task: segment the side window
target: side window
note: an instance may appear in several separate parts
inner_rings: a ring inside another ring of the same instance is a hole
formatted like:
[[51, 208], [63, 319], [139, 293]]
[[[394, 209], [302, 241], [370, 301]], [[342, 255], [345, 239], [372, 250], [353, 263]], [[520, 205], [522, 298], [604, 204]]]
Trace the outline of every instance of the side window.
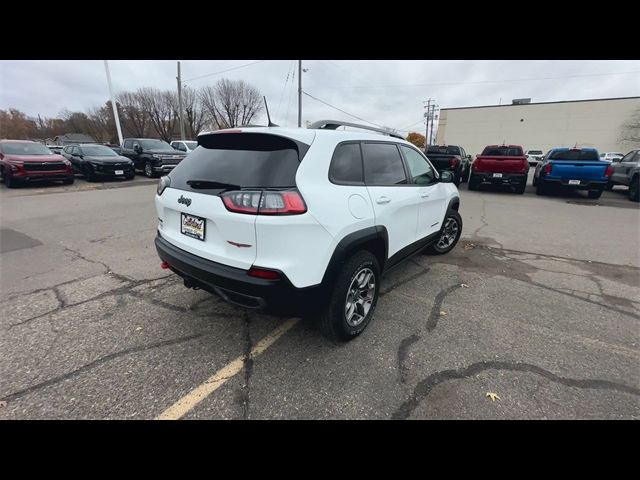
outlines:
[[409, 172], [414, 183], [418, 185], [427, 185], [433, 183], [436, 177], [433, 169], [426, 159], [416, 151], [410, 147], [400, 146], [408, 166]]
[[133, 145], [132, 146], [133, 142], [132, 140], [125, 140], [124, 139], [123, 148], [128, 149], [132, 149]]
[[136, 146], [140, 146], [140, 145], [138, 141], [132, 141], [132, 148], [133, 150]]
[[640, 150], [636, 152], [635, 159], [632, 161], [636, 162], [640, 162]]
[[344, 184], [354, 184], [363, 185], [363, 180], [362, 159], [359, 142], [338, 145], [333, 155], [329, 171], [329, 178], [333, 183]]
[[631, 152], [626, 155], [619, 161], [623, 162], [631, 162], [634, 155], [634, 152]]
[[186, 147], [182, 142], [178, 142], [180, 143], [177, 143], [177, 149], [181, 151], [186, 152]]
[[363, 143], [365, 183], [368, 185], [386, 186], [403, 184], [407, 184], [407, 180], [402, 161], [399, 153], [398, 148], [395, 144], [381, 143]]

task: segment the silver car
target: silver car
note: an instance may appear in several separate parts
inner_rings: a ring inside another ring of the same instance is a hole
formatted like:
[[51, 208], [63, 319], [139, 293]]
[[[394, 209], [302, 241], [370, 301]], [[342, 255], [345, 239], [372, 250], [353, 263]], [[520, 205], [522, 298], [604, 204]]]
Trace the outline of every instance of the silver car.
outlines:
[[623, 156], [622, 158], [614, 158], [612, 161], [612, 167], [613, 171], [607, 187], [610, 191], [614, 185], [625, 185], [629, 187], [629, 198], [633, 201], [640, 202], [640, 149], [636, 149]]

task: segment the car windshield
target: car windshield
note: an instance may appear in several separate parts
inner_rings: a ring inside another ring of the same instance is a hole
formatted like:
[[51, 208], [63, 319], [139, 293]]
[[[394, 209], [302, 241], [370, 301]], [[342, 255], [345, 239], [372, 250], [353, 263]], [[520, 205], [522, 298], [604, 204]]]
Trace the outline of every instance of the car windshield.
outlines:
[[84, 155], [93, 156], [118, 156], [111, 148], [105, 146], [97, 145], [95, 146], [81, 146], [81, 150]]
[[50, 149], [45, 146], [41, 144], [37, 143], [25, 142], [8, 142], [2, 144], [2, 149], [3, 153], [13, 155], [51, 155], [52, 153]]
[[561, 150], [553, 152], [549, 157], [550, 160], [599, 160], [598, 153], [594, 150], [590, 150], [572, 149], [570, 150]]
[[455, 146], [430, 146], [427, 151], [427, 155], [430, 154], [434, 154], [455, 155], [460, 155], [460, 151], [459, 147]]
[[198, 145], [196, 141], [186, 141], [188, 142], [184, 142], [187, 147], [191, 150], [194, 150], [197, 146]]
[[173, 148], [167, 143], [161, 140], [150, 139], [152, 140], [140, 140], [141, 147], [145, 150], [173, 150]]
[[543, 152], [539, 150], [531, 150], [527, 152], [531, 155], [542, 155]]

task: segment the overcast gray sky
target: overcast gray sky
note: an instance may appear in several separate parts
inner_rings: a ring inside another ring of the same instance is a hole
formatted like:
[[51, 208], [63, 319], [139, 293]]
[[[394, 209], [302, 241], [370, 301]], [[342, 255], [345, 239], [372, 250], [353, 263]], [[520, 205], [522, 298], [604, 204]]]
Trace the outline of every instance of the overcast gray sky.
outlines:
[[[376, 61], [310, 60], [303, 62], [303, 90], [323, 101], [368, 121], [402, 130], [422, 131], [423, 101], [433, 97], [442, 108], [509, 103], [515, 98], [531, 97], [533, 102], [635, 96], [640, 95], [640, 61], [407, 61], [385, 60]], [[64, 108], [83, 111], [102, 104], [109, 98], [103, 60], [79, 61], [4, 61], [0, 63], [0, 109], [17, 108], [31, 115], [56, 116]], [[297, 121], [297, 60], [269, 60], [239, 68], [257, 60], [182, 60], [182, 76], [187, 88], [212, 84], [221, 78], [242, 79], [254, 85], [267, 97], [273, 121], [280, 125], [295, 126]], [[165, 89], [176, 89], [176, 61], [125, 61], [113, 60], [109, 62], [115, 93], [147, 86]], [[303, 99], [303, 121], [325, 119], [356, 120], [305, 95]], [[228, 69], [235, 70], [215, 75], [207, 75]]]

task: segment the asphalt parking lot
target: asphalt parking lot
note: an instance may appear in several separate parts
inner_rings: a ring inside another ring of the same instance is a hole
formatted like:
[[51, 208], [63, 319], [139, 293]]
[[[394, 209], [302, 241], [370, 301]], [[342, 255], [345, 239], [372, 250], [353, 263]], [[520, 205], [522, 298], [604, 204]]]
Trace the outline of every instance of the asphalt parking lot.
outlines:
[[153, 201], [156, 181], [138, 177], [133, 181], [90, 184], [79, 178], [73, 186], [38, 186], [10, 190], [0, 184], [0, 419], [151, 419], [155, 418], [220, 419], [629, 419], [640, 418], [640, 210], [619, 187], [592, 201], [583, 193], [537, 197], [531, 184], [523, 196], [493, 189], [471, 192], [461, 186], [462, 240], [447, 256], [418, 255], [387, 274], [376, 314], [364, 334], [347, 344], [329, 342], [307, 320], [279, 318], [236, 308], [207, 293], [185, 289], [178, 277], [161, 269], [153, 243], [157, 221]]

